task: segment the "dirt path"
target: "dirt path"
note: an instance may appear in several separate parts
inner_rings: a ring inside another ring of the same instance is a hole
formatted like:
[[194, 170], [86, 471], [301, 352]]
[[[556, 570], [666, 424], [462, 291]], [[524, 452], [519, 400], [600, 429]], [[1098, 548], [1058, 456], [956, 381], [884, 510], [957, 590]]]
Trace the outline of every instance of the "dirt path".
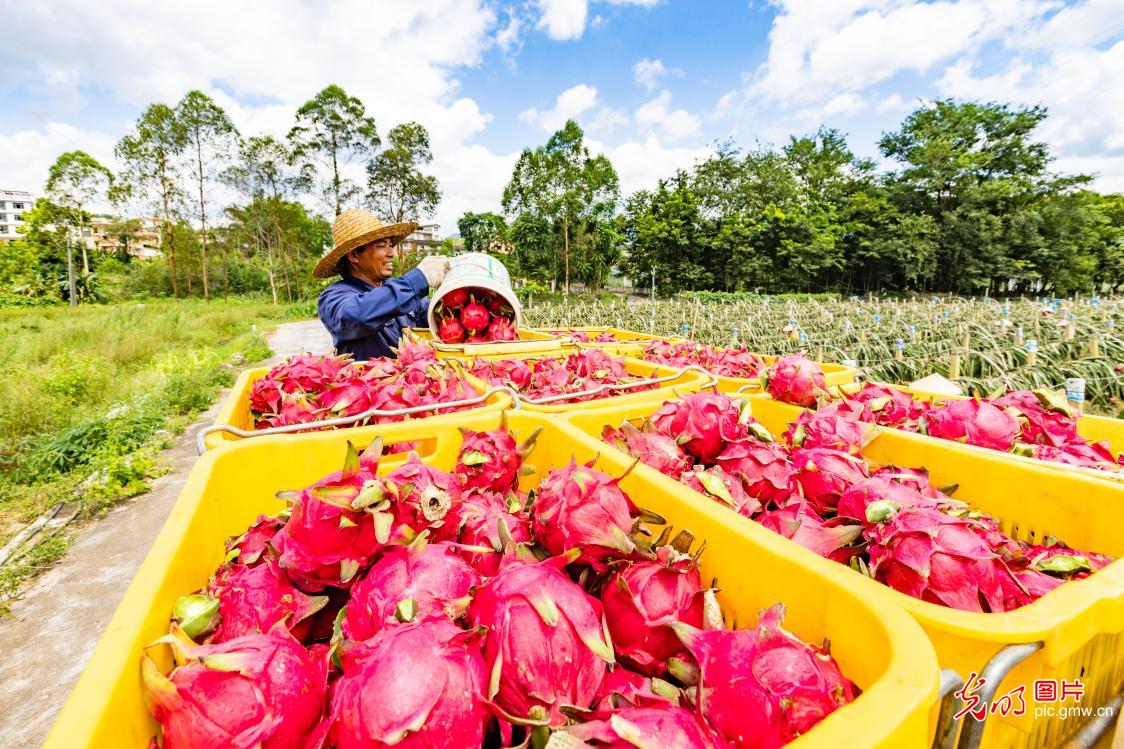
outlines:
[[[26, 590], [22, 599], [11, 604], [12, 616], [0, 620], [0, 747], [39, 747], [91, 655], [105, 627], [164, 522], [196, 460], [195, 433], [213, 421], [218, 409], [217, 403], [177, 438], [175, 446], [162, 454], [170, 472], [154, 480], [150, 492], [114, 507], [105, 517], [78, 530], [64, 559]], [[321, 352], [331, 348], [331, 342], [319, 321], [280, 324], [268, 341], [277, 359], [305, 351]]]

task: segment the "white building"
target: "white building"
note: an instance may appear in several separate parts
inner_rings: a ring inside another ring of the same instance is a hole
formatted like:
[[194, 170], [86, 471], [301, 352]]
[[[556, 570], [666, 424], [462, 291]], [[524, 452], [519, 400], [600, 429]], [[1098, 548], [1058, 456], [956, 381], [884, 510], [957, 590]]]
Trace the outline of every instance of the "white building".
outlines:
[[32, 208], [35, 200], [31, 193], [17, 190], [0, 189], [0, 243], [21, 238], [16, 229], [23, 223], [22, 214]]
[[435, 253], [441, 245], [442, 241], [439, 231], [439, 224], [423, 224], [415, 231], [405, 237], [401, 243], [402, 250], [406, 252], [421, 252], [427, 254]]

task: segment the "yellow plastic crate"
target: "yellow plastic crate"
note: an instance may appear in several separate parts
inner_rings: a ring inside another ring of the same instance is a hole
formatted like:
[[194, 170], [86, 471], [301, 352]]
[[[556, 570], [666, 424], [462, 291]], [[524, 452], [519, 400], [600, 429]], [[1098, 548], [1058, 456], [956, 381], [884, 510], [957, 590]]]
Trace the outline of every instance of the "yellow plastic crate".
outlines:
[[[260, 367], [246, 370], [241, 373], [230, 393], [223, 402], [215, 421], [215, 426], [228, 425], [244, 431], [254, 431], [254, 420], [250, 408], [250, 395], [253, 384], [268, 373], [269, 367]], [[455, 421], [468, 413], [497, 411], [509, 408], [512, 403], [511, 397], [502, 391], [490, 394], [481, 404], [470, 409], [437, 416], [412, 416], [411, 420], [415, 422], [420, 419], [442, 419]], [[201, 435], [206, 449], [210, 450], [246, 439], [233, 433], [225, 431], [212, 431]], [[466, 375], [479, 396], [492, 389], [477, 378]], [[316, 422], [310, 422], [309, 429], [316, 428]]]
[[[532, 412], [552, 414], [562, 414], [578, 409], [596, 408], [606, 404], [621, 404], [662, 402], [676, 393], [690, 393], [712, 386], [717, 379], [701, 370], [693, 369], [682, 370], [626, 357], [618, 357], [630, 374], [644, 378], [666, 378], [657, 388], [635, 392], [624, 389], [620, 395], [612, 395], [588, 401], [559, 404], [549, 402], [540, 403], [520, 397], [520, 408]], [[490, 361], [509, 359], [532, 360], [551, 358], [562, 358], [566, 353], [545, 356], [540, 354], [524, 355], [488, 355], [474, 358]], [[471, 360], [462, 360], [466, 369], [471, 365]], [[481, 382], [486, 388], [488, 383]]]
[[[1099, 706], [1124, 689], [1124, 560], [1119, 559], [1085, 580], [1072, 581], [1030, 605], [1008, 613], [988, 614], [959, 611], [909, 597], [787, 540], [733, 511], [715, 504], [727, 516], [725, 522], [756, 544], [768, 536], [786, 543], [793, 554], [847, 588], [886, 608], [903, 607], [920, 623], [934, 645], [942, 668], [953, 669], [966, 680], [971, 672], [981, 673], [991, 658], [1006, 646], [1042, 642], [1043, 646], [1012, 669], [998, 685], [998, 696], [1024, 684], [1029, 714], [1019, 717], [992, 716], [987, 720], [984, 747], [1053, 747], [1078, 726], [1061, 718], [1033, 720], [1033, 686], [1035, 679], [1080, 679], [1086, 687], [1082, 706]], [[1050, 534], [1076, 548], [1124, 557], [1124, 486], [1045, 468], [1038, 462], [890, 429], [879, 429], [862, 454], [876, 463], [928, 468], [934, 486], [959, 484], [953, 495], [996, 517], [1003, 531], [1017, 539], [1040, 542]], [[651, 405], [572, 412], [564, 419], [606, 450], [615, 449], [598, 441], [604, 426], [617, 426], [625, 419], [638, 422], [655, 409]], [[779, 438], [802, 409], [761, 396], [740, 396], [751, 403], [752, 415]], [[680, 483], [644, 466], [636, 468], [668, 492]]]
[[436, 340], [428, 328], [410, 328], [411, 334], [434, 349], [439, 359], [479, 356], [493, 354], [540, 353], [560, 350], [564, 346], [560, 337], [521, 327], [517, 332], [519, 339], [514, 341], [498, 341], [483, 343], [463, 344], [450, 344]]
[[[398, 423], [341, 432], [320, 432], [289, 440], [276, 435], [248, 441], [200, 457], [153, 548], [139, 570], [45, 744], [45, 749], [144, 749], [157, 728], [143, 704], [140, 671], [142, 647], [165, 633], [175, 598], [202, 585], [223, 559], [223, 539], [243, 531], [259, 514], [281, 511], [284, 503], [273, 496], [278, 489], [302, 487], [339, 468], [348, 438], [362, 448], [378, 433], [388, 443], [433, 438], [436, 447], [428, 462], [451, 470], [462, 438], [456, 429]], [[645, 507], [664, 516], [676, 528], [686, 528], [708, 543], [702, 558], [703, 579], [719, 578], [720, 600], [726, 615], [744, 624], [755, 622], [760, 610], [780, 601], [787, 605], [786, 627], [807, 641], [818, 642], [827, 636], [844, 673], [861, 687], [864, 693], [791, 744], [794, 749], [839, 749], [843, 747], [923, 747], [928, 743], [928, 714], [938, 689], [938, 672], [934, 652], [919, 628], [899, 608], [877, 608], [852, 590], [828, 579], [773, 535], [750, 539], [729, 524], [726, 513], [710, 502], [632, 472], [620, 486]], [[550, 468], [597, 457], [597, 467], [613, 475], [623, 474], [631, 461], [615, 451], [604, 451], [555, 419], [511, 411], [506, 419], [518, 438], [544, 427], [529, 461], [541, 470], [522, 479], [522, 488], [532, 489]], [[464, 418], [461, 425], [474, 431], [497, 428], [501, 417], [493, 412]], [[385, 471], [401, 461], [400, 455], [383, 461]]]
[[[1118, 457], [1124, 450], [1124, 420], [1092, 415], [1083, 415], [1077, 418], [1077, 429], [1078, 435], [1088, 440], [1108, 442], [1110, 451]], [[1074, 466], [1048, 461], [1044, 461], [1028, 456], [1016, 456], [1012, 456], [1039, 466], [1046, 466], [1052, 469], [1085, 475], [1100, 479], [1124, 483], [1124, 472], [1108, 472], [1097, 469]], [[940, 403], [952, 400], [964, 400], [971, 396], [949, 396], [892, 384], [876, 383], [883, 386], [909, 393], [916, 401]], [[862, 387], [859, 383], [844, 384], [835, 390], [842, 393], [854, 392]], [[994, 454], [998, 451], [983, 447], [967, 445], [971, 449]]]

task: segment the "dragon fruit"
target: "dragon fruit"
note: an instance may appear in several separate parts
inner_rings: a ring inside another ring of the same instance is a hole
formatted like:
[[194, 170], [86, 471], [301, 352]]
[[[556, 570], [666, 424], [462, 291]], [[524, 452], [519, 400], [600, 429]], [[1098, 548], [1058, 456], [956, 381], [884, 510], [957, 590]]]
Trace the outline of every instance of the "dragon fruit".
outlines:
[[565, 360], [564, 367], [579, 378], [593, 378], [597, 380], [612, 379], [617, 379], [627, 376], [627, 371], [621, 360], [610, 356], [603, 351], [596, 349], [586, 349], [570, 355]]
[[742, 415], [738, 404], [728, 396], [706, 391], [687, 395], [683, 400], [666, 403], [651, 415], [650, 421], [656, 431], [676, 438], [687, 453], [700, 463], [707, 465], [712, 464], [725, 447], [725, 443], [749, 437], [748, 425], [740, 419]]
[[1030, 391], [1021, 390], [1010, 392], [998, 398], [991, 399], [990, 403], [997, 408], [1004, 409], [1019, 422], [1021, 429], [1018, 441], [1033, 444], [1041, 444], [1059, 447], [1078, 440], [1076, 419], [1063, 393], [1048, 390]]
[[684, 472], [680, 477], [681, 483], [686, 487], [725, 504], [746, 517], [752, 517], [762, 510], [762, 503], [747, 493], [742, 479], [731, 474], [721, 466], [713, 466], [705, 469], [701, 466], [695, 466], [694, 469]]
[[[626, 707], [613, 711], [604, 718], [561, 729], [563, 734], [581, 742], [578, 746], [603, 749], [647, 749], [651, 747], [666, 747], [670, 749], [725, 749], [729, 745], [715, 736], [711, 729], [701, 722], [695, 713], [682, 707], [670, 705], [657, 707]], [[561, 742], [558, 746], [572, 746]]]
[[518, 334], [515, 328], [514, 323], [511, 319], [507, 317], [493, 316], [492, 320], [487, 329], [488, 337], [493, 341], [513, 341], [518, 340]]
[[319, 391], [332, 382], [343, 368], [350, 364], [350, 356], [331, 356], [306, 353], [291, 357], [273, 368], [267, 373], [266, 378], [273, 379], [281, 383], [281, 389], [286, 393]]
[[423, 534], [408, 547], [395, 547], [385, 552], [362, 579], [353, 586], [342, 628], [344, 636], [353, 640], [368, 640], [381, 632], [389, 624], [443, 615], [453, 619], [459, 618], [467, 606], [470, 590], [481, 582], [481, 577], [470, 565], [454, 552], [453, 546], [447, 543], [427, 544]]
[[280, 563], [293, 581], [308, 591], [317, 592], [327, 586], [348, 587], [360, 569], [366, 566], [384, 544], [378, 540], [373, 515], [354, 508], [353, 503], [365, 488], [378, 483], [374, 473], [381, 450], [381, 441], [377, 441], [360, 457], [349, 442], [344, 468], [300, 492], [285, 492], [278, 495], [294, 502], [289, 519], [273, 539]]
[[845, 396], [847, 400], [862, 403], [865, 407], [863, 420], [883, 426], [897, 427], [910, 422], [915, 422], [928, 411], [928, 404], [915, 400], [905, 391], [874, 383], [867, 383], [859, 391]]
[[823, 370], [817, 363], [799, 354], [791, 354], [778, 358], [763, 377], [765, 390], [775, 399], [807, 408], [814, 406], [819, 396], [826, 388]]
[[492, 385], [509, 385], [518, 390], [523, 390], [529, 386], [532, 378], [532, 370], [526, 361], [520, 360], [505, 360], [489, 361], [481, 359], [476, 359], [470, 370], [473, 375]]
[[286, 426], [307, 423], [318, 419], [318, 409], [314, 402], [302, 392], [282, 395], [280, 407], [276, 413], [265, 414], [255, 422], [255, 428], [266, 428]]
[[428, 345], [407, 333], [402, 336], [397, 348], [397, 358], [400, 364], [404, 367], [420, 364], [431, 364], [437, 362], [436, 352]]
[[852, 545], [860, 538], [863, 529], [861, 525], [849, 524], [837, 518], [826, 522], [805, 503], [793, 503], [781, 508], [767, 510], [755, 519], [762, 526], [824, 557], [845, 564], [863, 551], [862, 546]]
[[478, 491], [464, 497], [463, 523], [459, 537], [462, 556], [484, 577], [494, 576], [499, 568], [510, 544], [532, 544], [532, 537], [529, 518], [522, 511], [523, 500], [511, 493], [505, 497], [492, 492]]
[[656, 560], [634, 562], [614, 571], [606, 580], [601, 593], [605, 616], [617, 655], [626, 664], [640, 672], [652, 676], [666, 674], [668, 659], [683, 652], [683, 645], [674, 632], [665, 625], [678, 621], [697, 627], [703, 627], [703, 595], [697, 562], [690, 556], [669, 546], [660, 546]]
[[[1010, 578], [1011, 572], [1004, 561], [983, 538], [989, 529], [985, 525], [971, 519], [954, 517], [931, 508], [914, 506], [890, 512], [881, 522], [873, 522], [863, 534], [869, 542], [870, 573], [876, 580], [915, 598], [965, 611], [986, 612], [1005, 611], [1004, 578]], [[868, 507], [868, 515], [874, 515]]]
[[462, 429], [462, 443], [454, 471], [461, 481], [466, 491], [487, 491], [503, 493], [516, 488], [523, 462], [532, 451], [541, 427], [535, 430], [522, 445], [518, 445], [506, 425], [505, 417], [501, 416], [501, 427], [485, 432], [475, 432]]
[[792, 454], [792, 467], [796, 474], [796, 480], [813, 509], [821, 515], [835, 511], [841, 495], [852, 485], [868, 477], [865, 463], [861, 458], [836, 449], [819, 447], [793, 449]]
[[912, 508], [922, 508], [936, 510], [946, 510], [953, 506], [964, 507], [963, 504], [947, 498], [940, 499], [926, 496], [915, 488], [892, 479], [885, 473], [854, 483], [840, 495], [836, 509], [838, 517], [864, 523], [868, 522], [868, 510], [873, 503], [881, 503], [877, 506], [881, 512]]
[[472, 625], [486, 627], [484, 658], [490, 677], [488, 697], [496, 709], [511, 719], [560, 725], [567, 719], [561, 708], [569, 706], [581, 709], [590, 707], [598, 695], [608, 666], [615, 662], [600, 602], [590, 596], [558, 569], [568, 557], [553, 557], [536, 564], [512, 561], [476, 591], [468, 612]]
[[477, 333], [481, 333], [487, 329], [491, 318], [487, 308], [474, 299], [471, 299], [460, 311], [459, 319], [465, 330]]
[[837, 404], [833, 403], [818, 410], [802, 412], [790, 425], [783, 437], [793, 448], [802, 447], [810, 448], [819, 447], [833, 448], [857, 455], [867, 440], [870, 427], [863, 423], [838, 413]]
[[458, 288], [449, 291], [441, 297], [441, 303], [447, 308], [459, 308], [465, 305], [468, 300], [468, 290], [465, 288]]
[[607, 443], [613, 445], [663, 474], [676, 479], [690, 467], [690, 460], [675, 438], [655, 431], [641, 431], [628, 422], [623, 422], [618, 430], [607, 426], [602, 433], [602, 440]]
[[327, 679], [327, 649], [321, 646], [309, 651], [296, 641], [281, 623], [267, 633], [243, 636], [220, 644], [199, 646], [175, 633], [154, 642], [172, 645], [180, 665], [166, 677], [147, 655], [141, 660], [145, 703], [163, 729], [161, 749], [302, 749], [319, 744], [323, 737], [322, 718], [326, 701]]
[[1075, 550], [1056, 540], [1052, 539], [1047, 543], [1039, 545], [1026, 543], [1020, 543], [1023, 553], [1028, 561], [1028, 565], [1038, 571], [1066, 579], [1079, 579], [1087, 576], [1093, 572], [1101, 569], [1114, 561], [1112, 557], [1096, 553]]
[[466, 332], [459, 319], [451, 315], [440, 317], [438, 325], [438, 336], [442, 342], [449, 343], [459, 343], [463, 342], [466, 336]]
[[1047, 593], [1064, 584], [1065, 580], [1051, 576], [1033, 568], [1013, 569], [1010, 577], [1002, 576], [1000, 580], [1004, 598], [1004, 610], [1011, 611], [1033, 603]]
[[1038, 459], [1070, 465], [1101, 470], [1117, 470], [1119, 465], [1113, 457], [1107, 442], [1085, 442], [1079, 440], [1067, 443], [1059, 447], [1043, 444], [1034, 444], [1029, 454]]
[[209, 595], [218, 601], [218, 624], [209, 642], [220, 643], [254, 633], [268, 632], [277, 622], [284, 621], [298, 640], [303, 640], [308, 631], [309, 623], [308, 618], [324, 607], [328, 599], [322, 596], [311, 597], [296, 589], [274, 559], [267, 559], [254, 567], [238, 566], [221, 570], [209, 587]]
[[360, 377], [355, 377], [348, 380], [334, 382], [318, 395], [316, 399], [321, 411], [320, 418], [327, 419], [358, 415], [371, 408], [371, 389], [368, 382]]
[[396, 527], [400, 538], [411, 539], [413, 535], [429, 530], [433, 541], [443, 541], [454, 540], [459, 530], [462, 500], [460, 482], [456, 476], [423, 463], [416, 454], [410, 454], [406, 463], [387, 474], [382, 484], [382, 491], [372, 486], [371, 502], [378, 503], [389, 500]]
[[747, 494], [765, 503], [784, 504], [787, 499], [796, 493], [795, 472], [786, 449], [774, 442], [764, 442], [754, 439], [730, 440], [715, 461], [716, 465], [740, 479]]
[[343, 673], [332, 690], [328, 744], [336, 749], [380, 749], [391, 746], [406, 749], [479, 747], [483, 744], [488, 713], [484, 695], [487, 677], [476, 631], [463, 632], [446, 619], [436, 618], [396, 627], [367, 644], [351, 643], [339, 649]]
[[638, 547], [631, 536], [639, 514], [637, 508], [618, 486], [618, 480], [592, 468], [595, 459], [584, 465], [579, 465], [572, 459], [569, 466], [551, 471], [539, 485], [532, 509], [532, 525], [534, 536], [549, 555], [561, 555], [572, 549], [581, 549], [577, 561], [591, 565], [596, 572], [604, 571], [608, 560], [615, 558], [626, 558], [634, 554]]
[[[926, 497], [934, 499], [947, 499], [947, 493], [935, 487], [931, 484], [928, 469], [920, 468], [899, 467], [891, 465], [885, 465], [870, 473], [871, 477], [883, 477], [906, 485], [916, 490]], [[949, 492], [955, 491], [956, 485], [943, 487]]]
[[251, 412], [257, 416], [279, 413], [284, 392], [281, 388], [281, 384], [276, 379], [266, 376], [256, 380], [252, 384], [249, 396]]
[[755, 628], [736, 630], [700, 630], [684, 624], [672, 625], [698, 663], [698, 707], [710, 726], [738, 749], [770, 749], [781, 746], [808, 731], [833, 711], [854, 700], [857, 694], [856, 686], [843, 676], [835, 660], [826, 649], [810, 645], [783, 629], [784, 605], [777, 604], [763, 612]]
[[922, 420], [922, 431], [931, 436], [1003, 451], [1011, 449], [1020, 430], [1020, 424], [1005, 411], [979, 399], [953, 400], [932, 409]]
[[252, 566], [258, 563], [266, 552], [271, 546], [272, 539], [288, 520], [288, 514], [275, 516], [260, 515], [248, 529], [238, 537], [228, 539], [225, 545], [228, 561], [234, 564], [246, 566]]
[[594, 706], [595, 711], [612, 711], [628, 706], [667, 706], [679, 703], [683, 697], [682, 691], [671, 683], [657, 678], [647, 677], [622, 665], [607, 673]]

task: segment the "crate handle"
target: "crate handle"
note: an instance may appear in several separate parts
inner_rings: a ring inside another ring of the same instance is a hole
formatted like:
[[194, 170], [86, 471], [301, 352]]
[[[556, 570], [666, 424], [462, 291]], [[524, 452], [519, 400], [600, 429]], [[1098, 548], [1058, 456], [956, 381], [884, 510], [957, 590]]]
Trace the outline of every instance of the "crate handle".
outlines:
[[505, 391], [512, 399], [512, 409], [517, 410], [521, 408], [521, 396], [512, 388], [505, 386], [494, 386], [475, 397], [461, 400], [420, 405], [401, 409], [383, 410], [373, 408], [355, 415], [326, 420], [268, 428], [260, 430], [246, 430], [226, 424], [217, 424], [204, 428], [197, 434], [196, 441], [198, 453], [202, 456], [206, 451], [205, 439], [207, 435], [218, 432], [226, 432], [242, 438], [249, 438], [280, 434], [287, 434], [326, 427], [347, 426], [374, 416], [404, 416], [429, 411], [476, 405], [485, 401], [494, 394]]
[[931, 749], [953, 749], [957, 735], [958, 723], [954, 716], [959, 710], [961, 702], [955, 692], [965, 685], [962, 677], [955, 671], [951, 669], [942, 669], [940, 673], [940, 685], [938, 695], [940, 702], [939, 715], [935, 734]]
[[[985, 665], [980, 675], [981, 686], [977, 693], [984, 703], [990, 703], [994, 697], [1001, 682], [1014, 667], [1043, 647], [1043, 641], [1009, 645], [997, 652]], [[965, 720], [957, 747], [961, 749], [979, 749], [986, 724], [986, 715], [984, 720]]]
[[522, 402], [527, 404], [538, 405], [544, 405], [555, 401], [598, 394], [607, 390], [627, 390], [645, 385], [656, 384], [678, 379], [689, 371], [696, 371], [706, 375], [710, 379], [701, 389], [705, 389], [717, 385], [718, 380], [713, 374], [697, 365], [689, 365], [672, 374], [661, 377], [616, 384], [603, 384], [588, 390], [572, 393], [566, 393], [534, 399], [523, 397]]
[[1060, 745], [1058, 749], [1092, 749], [1109, 731], [1120, 714], [1124, 703], [1124, 694], [1119, 694], [1094, 710], [1094, 716], [1084, 724], [1064, 743]]
[[760, 382], [750, 382], [738, 388], [735, 392], [739, 394], [751, 390], [761, 390], [761, 386]]

